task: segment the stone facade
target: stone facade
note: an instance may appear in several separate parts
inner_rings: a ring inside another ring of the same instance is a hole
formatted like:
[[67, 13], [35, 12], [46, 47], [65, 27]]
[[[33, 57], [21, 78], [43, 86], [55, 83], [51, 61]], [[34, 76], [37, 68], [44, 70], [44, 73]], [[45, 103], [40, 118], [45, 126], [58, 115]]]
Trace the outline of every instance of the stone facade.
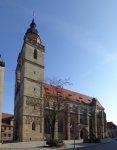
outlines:
[[[56, 119], [55, 132], [55, 138], [60, 139], [67, 140], [74, 139], [74, 135], [76, 140], [77, 139], [86, 138], [89, 134], [91, 130], [92, 128], [94, 133], [96, 137], [101, 138], [106, 138], [106, 135], [103, 133], [106, 133], [107, 128], [106, 124], [106, 120], [103, 116], [105, 115], [104, 110], [105, 109], [99, 108], [92, 110], [92, 106], [88, 106], [83, 104], [77, 104], [71, 101], [69, 105], [73, 103], [76, 108], [76, 111], [74, 112], [67, 112], [67, 116], [66, 117], [65, 113], [60, 112], [57, 121]], [[51, 138], [51, 130], [50, 126], [45, 123], [44, 126], [45, 126], [44, 133], [48, 140], [49, 139]], [[50, 111], [45, 109], [46, 113], [50, 113], [48, 112]], [[72, 125], [72, 128], [69, 127]], [[60, 131], [59, 129], [60, 127]]]
[[[28, 29], [24, 37], [24, 42], [20, 53], [17, 60], [16, 75], [15, 87], [14, 110], [14, 134], [13, 136], [14, 140], [25, 141], [36, 141], [43, 140], [43, 136], [46, 135], [47, 139], [51, 139], [51, 129], [48, 124], [45, 123], [44, 118], [44, 114], [49, 113], [49, 110], [44, 107], [44, 55], [45, 49], [43, 45], [41, 45], [41, 40], [37, 30], [33, 19], [30, 30]], [[58, 117], [55, 124], [55, 138], [60, 139], [72, 139], [75, 132], [75, 138], [78, 139], [85, 138], [89, 133], [92, 127], [94, 130], [95, 136], [104, 138], [104, 132], [107, 132], [106, 125], [106, 116], [104, 112], [104, 108], [100, 104], [97, 99], [86, 96], [76, 93], [75, 101], [69, 100], [69, 104], [66, 106], [72, 105], [76, 108], [76, 112], [67, 112], [67, 117], [65, 117], [65, 113], [61, 112]], [[86, 103], [83, 102], [85, 98]], [[65, 101], [68, 101], [65, 97]], [[67, 93], [69, 94], [65, 96], [67, 96], [71, 93]], [[71, 124], [72, 128], [70, 129]], [[82, 100], [77, 99], [83, 99]]]
[[[0, 54], [0, 128], [1, 126], [2, 112], [2, 102], [3, 94], [3, 90], [4, 76], [4, 71], [5, 63], [2, 61], [1, 56]], [[0, 140], [1, 138], [1, 127], [0, 129]]]
[[4, 143], [4, 140], [13, 140], [13, 125], [14, 115], [3, 113], [2, 114], [2, 123], [1, 128], [3, 132], [1, 134], [1, 138]]
[[[24, 37], [24, 41], [23, 46], [20, 53], [17, 61], [16, 74], [15, 88], [14, 111], [14, 140], [25, 141], [29, 141], [33, 140], [34, 141], [41, 140], [43, 139], [44, 125], [43, 104], [43, 94], [44, 74], [44, 53], [45, 51], [44, 46], [41, 45], [41, 41], [39, 35], [33, 32], [29, 33], [28, 30]], [[31, 26], [31, 31], [32, 29], [36, 30], [33, 25], [34, 25], [34, 21], [33, 19]]]

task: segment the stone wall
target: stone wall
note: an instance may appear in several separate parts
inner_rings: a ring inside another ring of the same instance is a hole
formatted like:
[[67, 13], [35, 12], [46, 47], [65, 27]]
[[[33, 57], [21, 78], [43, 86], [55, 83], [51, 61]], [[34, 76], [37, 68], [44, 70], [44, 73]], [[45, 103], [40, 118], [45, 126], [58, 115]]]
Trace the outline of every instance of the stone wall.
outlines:
[[[4, 76], [4, 67], [0, 66], [0, 128], [1, 126], [2, 113], [2, 102], [3, 94], [3, 90]], [[0, 140], [1, 138], [1, 127], [0, 129]]]

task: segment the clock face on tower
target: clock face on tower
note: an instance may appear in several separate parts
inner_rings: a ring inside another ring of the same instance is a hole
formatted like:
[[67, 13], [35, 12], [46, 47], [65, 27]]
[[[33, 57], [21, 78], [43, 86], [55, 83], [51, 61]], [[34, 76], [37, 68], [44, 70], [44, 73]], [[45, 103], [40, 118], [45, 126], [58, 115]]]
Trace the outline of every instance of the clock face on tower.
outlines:
[[37, 42], [37, 38], [35, 37], [33, 37], [33, 41]]

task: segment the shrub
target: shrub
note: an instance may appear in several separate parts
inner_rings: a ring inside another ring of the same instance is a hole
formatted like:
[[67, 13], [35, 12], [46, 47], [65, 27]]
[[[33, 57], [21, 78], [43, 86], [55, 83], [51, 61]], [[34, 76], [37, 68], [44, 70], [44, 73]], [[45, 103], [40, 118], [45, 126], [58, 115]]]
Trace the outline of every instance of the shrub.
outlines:
[[56, 146], [57, 143], [63, 143], [63, 140], [55, 139], [51, 140], [48, 140], [46, 143], [47, 145], [52, 146]]

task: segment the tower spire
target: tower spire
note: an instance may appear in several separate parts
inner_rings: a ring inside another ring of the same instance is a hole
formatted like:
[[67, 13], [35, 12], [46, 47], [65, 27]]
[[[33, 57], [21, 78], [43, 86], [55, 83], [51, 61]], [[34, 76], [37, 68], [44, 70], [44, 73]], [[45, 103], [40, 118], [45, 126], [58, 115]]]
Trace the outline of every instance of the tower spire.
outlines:
[[25, 33], [32, 33], [32, 32], [38, 35], [39, 35], [37, 28], [36, 30], [36, 25], [34, 19], [35, 13], [34, 15], [35, 10], [33, 10], [33, 19], [31, 25], [30, 23], [30, 28], [26, 30], [28, 31]]

